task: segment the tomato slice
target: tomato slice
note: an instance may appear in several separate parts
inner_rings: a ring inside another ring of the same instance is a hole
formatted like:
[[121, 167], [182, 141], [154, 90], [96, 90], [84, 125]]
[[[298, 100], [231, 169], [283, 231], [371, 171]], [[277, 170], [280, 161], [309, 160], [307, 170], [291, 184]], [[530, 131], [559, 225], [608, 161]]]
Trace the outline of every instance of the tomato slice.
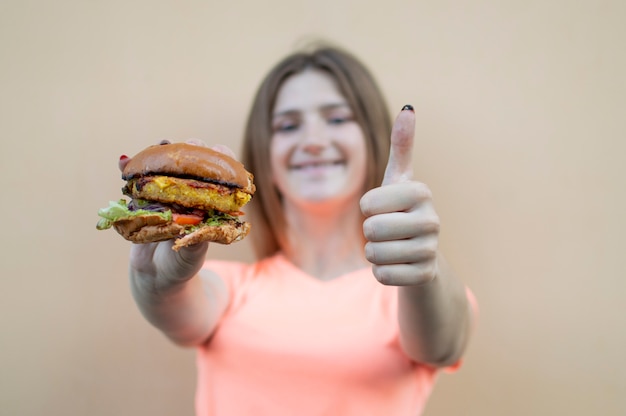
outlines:
[[180, 225], [194, 225], [198, 224], [204, 219], [200, 216], [191, 214], [180, 214], [172, 213], [172, 217], [174, 222]]

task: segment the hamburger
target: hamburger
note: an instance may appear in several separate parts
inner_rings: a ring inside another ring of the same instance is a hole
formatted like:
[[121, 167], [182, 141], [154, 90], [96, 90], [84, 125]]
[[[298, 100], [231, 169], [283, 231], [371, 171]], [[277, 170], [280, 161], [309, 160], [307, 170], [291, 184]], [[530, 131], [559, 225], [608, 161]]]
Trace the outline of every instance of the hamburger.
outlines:
[[122, 199], [110, 202], [109, 206], [98, 211], [100, 218], [96, 228], [102, 230], [113, 227], [122, 237], [135, 243], [148, 243], [176, 239], [172, 249], [177, 251], [182, 247], [206, 241], [228, 244], [242, 240], [250, 232], [250, 224], [241, 219], [243, 206], [249, 202], [255, 191], [252, 174], [247, 171], [241, 163], [225, 154], [206, 147], [191, 144], [163, 142], [159, 145], [150, 146], [133, 157], [123, 169], [122, 178], [126, 183], [121, 192], [131, 200]]

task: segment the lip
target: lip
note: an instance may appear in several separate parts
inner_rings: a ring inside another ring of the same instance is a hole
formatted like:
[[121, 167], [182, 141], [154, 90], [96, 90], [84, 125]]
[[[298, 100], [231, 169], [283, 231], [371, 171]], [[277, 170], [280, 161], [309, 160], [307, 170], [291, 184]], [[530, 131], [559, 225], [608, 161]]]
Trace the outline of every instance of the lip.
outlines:
[[288, 166], [290, 170], [300, 170], [318, 168], [329, 167], [336, 166], [345, 165], [345, 160], [317, 160], [307, 161], [292, 163]]

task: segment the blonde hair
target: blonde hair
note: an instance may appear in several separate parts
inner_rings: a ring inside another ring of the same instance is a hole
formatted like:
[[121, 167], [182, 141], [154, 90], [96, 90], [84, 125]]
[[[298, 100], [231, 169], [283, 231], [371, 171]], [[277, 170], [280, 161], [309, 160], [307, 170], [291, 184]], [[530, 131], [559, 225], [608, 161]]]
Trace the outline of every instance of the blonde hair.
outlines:
[[322, 46], [300, 51], [289, 55], [272, 68], [260, 85], [252, 104], [244, 134], [242, 163], [254, 174], [257, 191], [249, 206], [253, 231], [251, 235], [254, 250], [259, 259], [274, 255], [277, 251], [289, 249], [286, 234], [287, 225], [279, 193], [272, 181], [270, 161], [270, 142], [273, 134], [271, 126], [272, 114], [278, 91], [286, 79], [307, 69], [315, 69], [323, 71], [335, 80], [340, 92], [346, 99], [352, 110], [356, 121], [362, 129], [366, 143], [367, 153], [367, 169], [364, 193], [368, 190], [380, 185], [388, 158], [391, 127], [391, 120], [385, 100], [373, 77], [364, 65], [351, 54], [336, 47]]

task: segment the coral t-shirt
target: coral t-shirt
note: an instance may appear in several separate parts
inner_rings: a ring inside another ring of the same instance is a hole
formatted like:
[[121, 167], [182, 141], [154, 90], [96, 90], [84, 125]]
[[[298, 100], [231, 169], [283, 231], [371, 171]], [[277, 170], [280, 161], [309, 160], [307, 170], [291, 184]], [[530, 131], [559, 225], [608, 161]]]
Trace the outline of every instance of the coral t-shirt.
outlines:
[[205, 265], [225, 280], [230, 292], [230, 304], [211, 340], [198, 349], [198, 378], [196, 406], [198, 416], [281, 415], [315, 416], [324, 415], [359, 416], [374, 415], [415, 416], [421, 413], [434, 383], [437, 370], [411, 361], [401, 352], [397, 319], [397, 288], [382, 285], [376, 281], [369, 268], [351, 272], [330, 281], [321, 281], [305, 273], [291, 263], [281, 253], [253, 264], [215, 261], [208, 261]]

